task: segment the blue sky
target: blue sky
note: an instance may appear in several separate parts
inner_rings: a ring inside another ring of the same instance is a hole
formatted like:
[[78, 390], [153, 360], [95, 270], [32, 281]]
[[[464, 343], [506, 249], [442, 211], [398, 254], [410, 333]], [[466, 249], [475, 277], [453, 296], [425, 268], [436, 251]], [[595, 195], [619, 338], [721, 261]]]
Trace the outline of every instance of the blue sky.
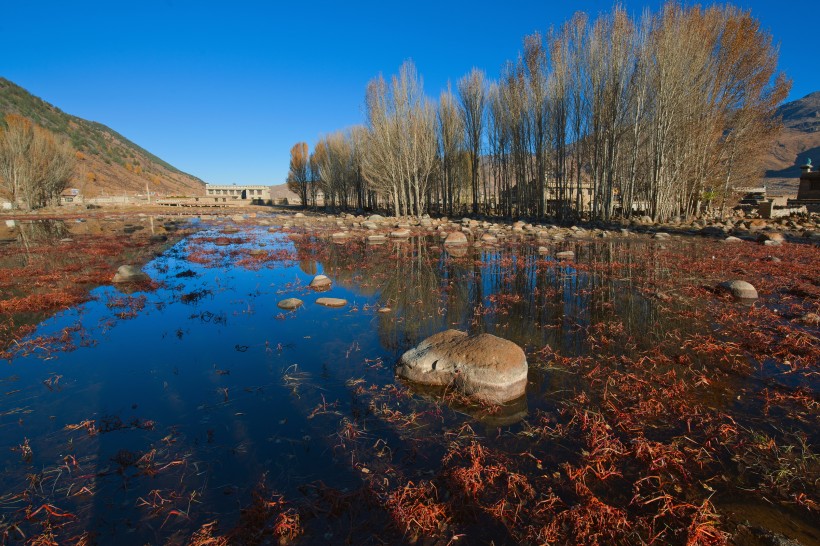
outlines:
[[[427, 94], [436, 97], [445, 86], [477, 66], [494, 78], [505, 61], [516, 57], [524, 35], [562, 23], [579, 9], [594, 14], [611, 9], [612, 2], [585, 0], [557, 2], [483, 2], [477, 1], [351, 2], [220, 2], [180, 0], [110, 1], [4, 1], [0, 15], [0, 74], [67, 112], [105, 124], [179, 168], [212, 183], [279, 184], [286, 178], [290, 146], [303, 139], [311, 145], [323, 134], [361, 122], [365, 85], [377, 73], [394, 74], [405, 59], [412, 58], [424, 80]], [[814, 15], [818, 11], [812, 1], [736, 1], [753, 12], [781, 45], [781, 68], [793, 79], [792, 100], [820, 89]], [[660, 2], [621, 2], [633, 14], [647, 7], [657, 9]]]

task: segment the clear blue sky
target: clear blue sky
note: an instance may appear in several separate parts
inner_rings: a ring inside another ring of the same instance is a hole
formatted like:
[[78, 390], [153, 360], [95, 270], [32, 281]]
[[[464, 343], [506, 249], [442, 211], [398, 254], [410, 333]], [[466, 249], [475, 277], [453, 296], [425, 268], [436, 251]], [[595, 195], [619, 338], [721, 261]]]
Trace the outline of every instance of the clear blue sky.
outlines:
[[[361, 122], [365, 83], [379, 73], [394, 74], [403, 61], [411, 57], [424, 78], [426, 94], [434, 96], [476, 65], [495, 78], [505, 60], [516, 58], [524, 34], [561, 24], [579, 9], [595, 15], [612, 7], [612, 1], [516, 2], [444, 1], [380, 2], [213, 2], [205, 0], [85, 1], [0, 1], [0, 74], [67, 112], [105, 124], [179, 168], [212, 183], [280, 184], [286, 178], [290, 145], [303, 139], [312, 146], [320, 135]], [[781, 67], [793, 80], [792, 99], [820, 89], [820, 60], [817, 55], [817, 7], [813, 1], [743, 1], [734, 3], [752, 11], [781, 44]], [[660, 2], [621, 2], [631, 12], [638, 13], [646, 6], [656, 10]]]

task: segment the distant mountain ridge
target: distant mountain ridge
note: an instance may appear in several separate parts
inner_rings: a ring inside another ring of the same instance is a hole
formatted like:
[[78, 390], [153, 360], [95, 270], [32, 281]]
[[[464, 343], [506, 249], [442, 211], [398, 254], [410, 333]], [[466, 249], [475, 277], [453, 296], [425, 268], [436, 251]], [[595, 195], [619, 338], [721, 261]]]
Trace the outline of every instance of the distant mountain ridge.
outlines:
[[68, 139], [77, 153], [78, 160], [74, 178], [69, 185], [80, 190], [85, 196], [144, 194], [147, 186], [150, 192], [162, 195], [202, 195], [204, 191], [204, 181], [184, 172], [151, 153], [105, 125], [68, 114], [8, 80], [0, 76], [0, 117], [10, 114], [18, 114], [51, 131]]
[[765, 183], [783, 191], [795, 193], [800, 173], [800, 166], [805, 164], [811, 158], [814, 164], [820, 164], [820, 91], [810, 94], [798, 100], [783, 104], [777, 111], [783, 122], [783, 130], [770, 152], [765, 156], [764, 165], [766, 169]]

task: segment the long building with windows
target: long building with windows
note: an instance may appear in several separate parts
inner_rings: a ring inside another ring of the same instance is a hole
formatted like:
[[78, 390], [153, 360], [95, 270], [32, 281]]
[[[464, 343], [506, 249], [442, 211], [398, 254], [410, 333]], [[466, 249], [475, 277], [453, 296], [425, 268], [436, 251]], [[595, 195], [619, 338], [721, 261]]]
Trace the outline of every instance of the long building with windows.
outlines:
[[269, 186], [261, 185], [222, 185], [206, 184], [206, 196], [215, 198], [217, 202], [226, 202], [239, 200], [246, 201], [255, 201], [259, 200], [266, 202], [271, 199]]

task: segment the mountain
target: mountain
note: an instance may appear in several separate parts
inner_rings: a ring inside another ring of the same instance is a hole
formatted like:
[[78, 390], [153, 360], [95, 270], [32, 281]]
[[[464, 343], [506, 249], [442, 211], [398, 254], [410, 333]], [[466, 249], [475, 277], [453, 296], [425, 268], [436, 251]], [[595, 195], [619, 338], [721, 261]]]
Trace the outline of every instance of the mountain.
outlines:
[[78, 159], [74, 177], [69, 185], [88, 197], [103, 195], [125, 195], [144, 194], [147, 186], [152, 193], [171, 196], [204, 195], [204, 182], [198, 178], [183, 172], [137, 145], [105, 125], [64, 113], [58, 108], [36, 97], [12, 82], [0, 77], [0, 118], [8, 114], [18, 114], [51, 131], [68, 139], [75, 150]]
[[766, 156], [764, 163], [766, 170], [764, 182], [772, 189], [788, 193], [796, 193], [800, 172], [800, 166], [805, 164], [811, 158], [814, 164], [820, 164], [820, 91], [810, 94], [798, 100], [782, 105], [777, 112], [783, 121], [784, 129], [772, 148]]

